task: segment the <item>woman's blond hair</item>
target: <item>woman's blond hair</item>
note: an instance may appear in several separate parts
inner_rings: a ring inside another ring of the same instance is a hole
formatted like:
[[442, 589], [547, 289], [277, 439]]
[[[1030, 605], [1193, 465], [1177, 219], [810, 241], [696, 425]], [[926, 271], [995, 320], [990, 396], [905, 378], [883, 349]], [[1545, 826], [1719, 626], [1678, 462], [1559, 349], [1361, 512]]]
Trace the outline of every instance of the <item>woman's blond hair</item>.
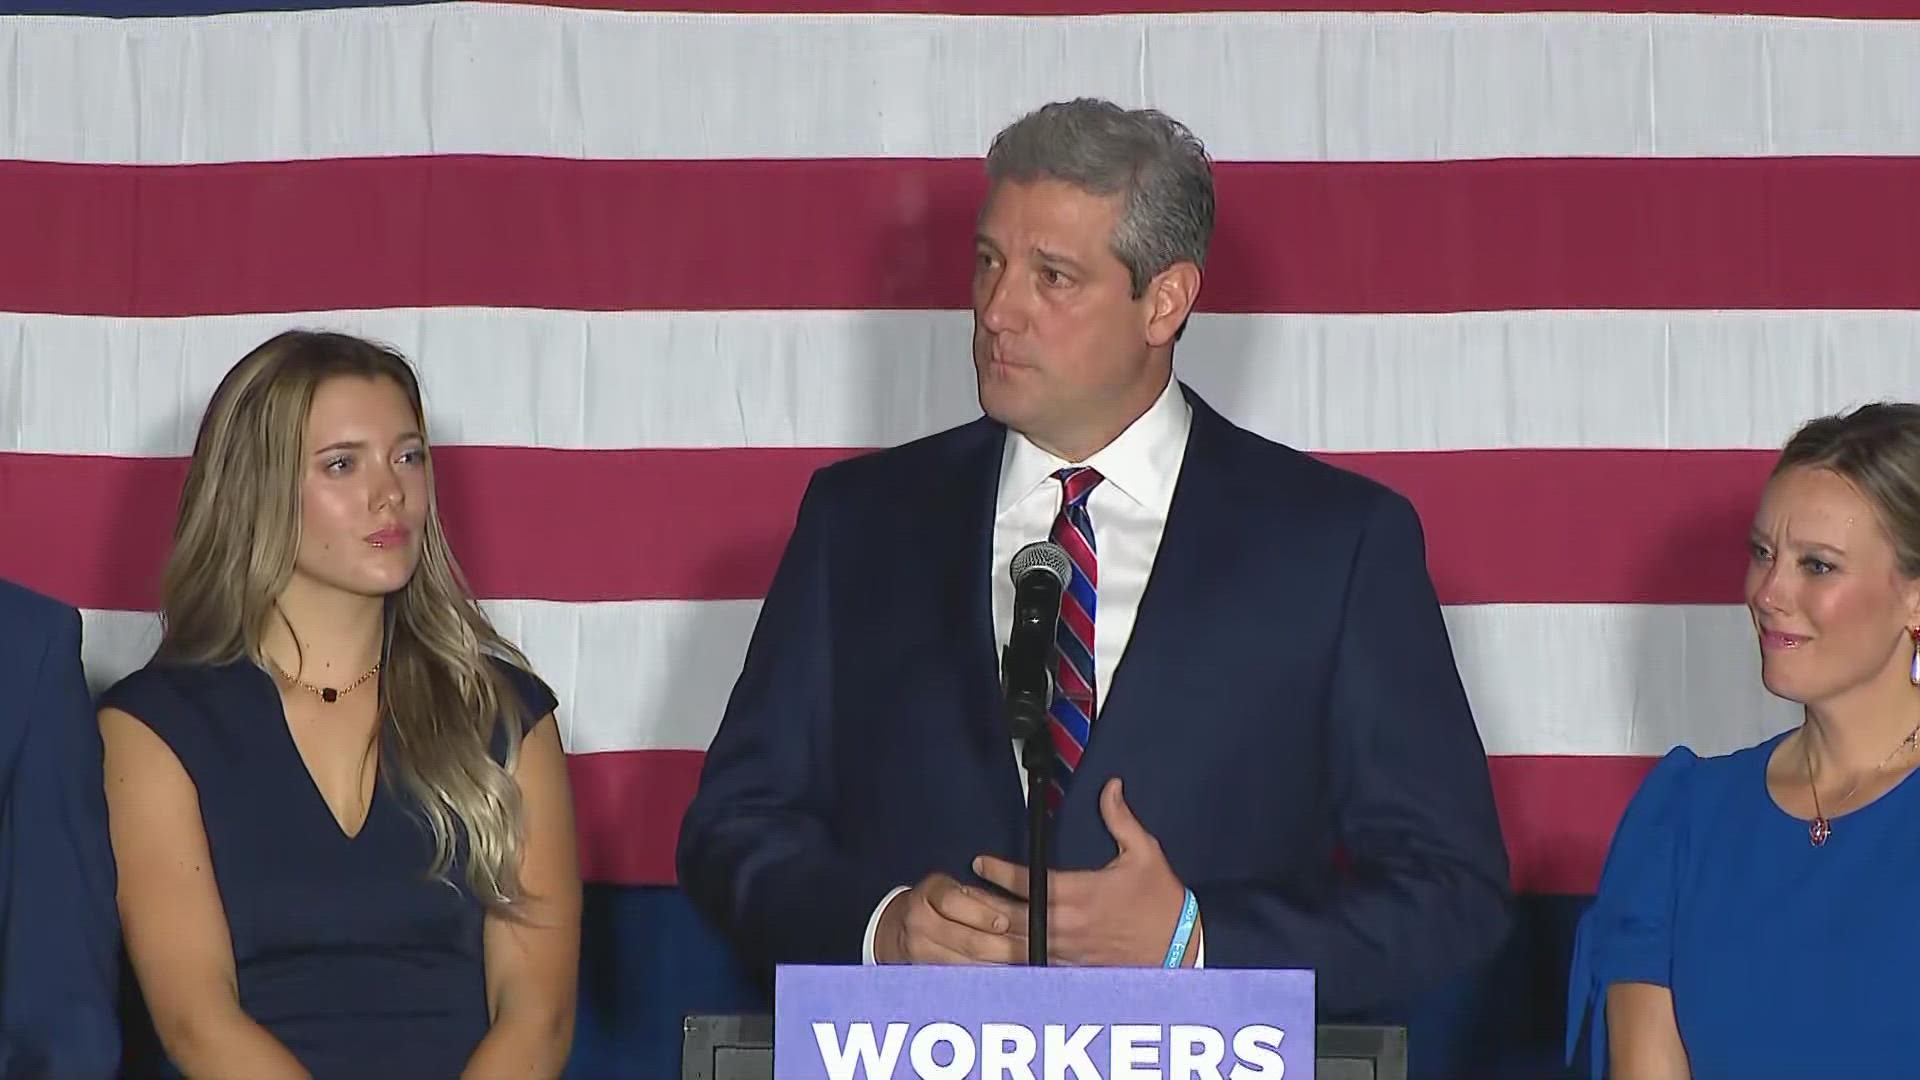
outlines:
[[[294, 570], [301, 537], [301, 491], [306, 421], [319, 386], [336, 377], [388, 378], [402, 390], [424, 437], [426, 426], [419, 381], [403, 356], [380, 345], [338, 333], [291, 331], [273, 337], [247, 354], [225, 376], [212, 397], [196, 437], [162, 589], [163, 636], [155, 658], [168, 663], [225, 664], [248, 660], [268, 670], [262, 642]], [[428, 455], [428, 501], [418, 566], [403, 589], [388, 597], [379, 696], [382, 779], [409, 794], [433, 835], [435, 854], [429, 873], [444, 880], [457, 854], [465, 854], [469, 887], [488, 908], [509, 908], [523, 898], [518, 869], [522, 844], [520, 803], [511, 771], [527, 719], [518, 693], [490, 656], [531, 671], [523, 654], [495, 631], [470, 590], [451, 552], [439, 518]], [[507, 746], [504, 767], [489, 752], [497, 727]]]
[[1806, 423], [1788, 440], [1771, 473], [1774, 477], [1795, 468], [1828, 469], [1842, 477], [1863, 494], [1873, 505], [1894, 546], [1900, 574], [1909, 580], [1920, 579], [1920, 404], [1900, 402], [1874, 402], [1842, 414], [1824, 416]]

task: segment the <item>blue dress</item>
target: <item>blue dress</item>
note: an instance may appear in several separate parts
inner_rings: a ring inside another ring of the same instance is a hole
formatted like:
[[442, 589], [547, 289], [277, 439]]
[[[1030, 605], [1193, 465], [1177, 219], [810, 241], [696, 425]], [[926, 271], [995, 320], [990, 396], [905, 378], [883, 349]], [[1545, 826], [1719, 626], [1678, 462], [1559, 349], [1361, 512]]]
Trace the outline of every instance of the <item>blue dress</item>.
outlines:
[[1781, 810], [1766, 790], [1766, 767], [1784, 732], [1755, 747], [1704, 760], [1682, 747], [1668, 753], [1647, 776], [1616, 830], [1595, 901], [1577, 928], [1568, 999], [1567, 1055], [1573, 1057], [1587, 1012], [1591, 1009], [1593, 1075], [1601, 1077], [1606, 1054], [1605, 987], [1618, 980], [1668, 986], [1694, 1077], [1920, 1076], [1920, 1050], [1915, 1050], [1915, 1008], [1920, 999], [1920, 782], [1910, 775], [1876, 801], [1832, 820], [1832, 835], [1823, 847], [1811, 846], [1807, 823]]
[[[217, 667], [149, 665], [111, 687], [99, 701], [137, 717], [170, 747], [194, 783], [232, 943], [242, 1009], [288, 1048], [315, 1077], [455, 1078], [489, 1027], [482, 946], [483, 910], [464, 882], [464, 858], [448, 874], [453, 886], [431, 879], [432, 836], [397, 784], [377, 783], [365, 823], [353, 838], [342, 831], [298, 753], [273, 678], [249, 662]], [[555, 698], [540, 681], [501, 663], [525, 703], [529, 723], [553, 710]], [[494, 757], [501, 761], [506, 740], [496, 731]]]

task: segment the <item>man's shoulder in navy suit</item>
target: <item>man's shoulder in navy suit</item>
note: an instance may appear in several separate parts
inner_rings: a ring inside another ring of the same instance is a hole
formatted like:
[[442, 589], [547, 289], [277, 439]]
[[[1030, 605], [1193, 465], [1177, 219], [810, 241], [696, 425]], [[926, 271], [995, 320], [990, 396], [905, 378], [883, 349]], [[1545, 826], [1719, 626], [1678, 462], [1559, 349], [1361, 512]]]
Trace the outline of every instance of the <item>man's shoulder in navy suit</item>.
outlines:
[[[1202, 468], [1222, 468], [1263, 482], [1250, 486], [1245, 495], [1255, 499], [1278, 497], [1293, 505], [1366, 513], [1380, 498], [1394, 498], [1399, 494], [1382, 482], [1236, 424], [1216, 411], [1193, 388], [1183, 386], [1194, 416], [1188, 461]], [[984, 416], [898, 445], [864, 453], [821, 467], [814, 476], [815, 488], [824, 495], [855, 498], [885, 492], [910, 479], [950, 476], [953, 470], [998, 461], [997, 453], [1009, 429], [992, 419]]]
[[1223, 470], [1233, 487], [1235, 502], [1242, 510], [1262, 511], [1290, 519], [1312, 518], [1319, 528], [1342, 522], [1362, 525], [1386, 506], [1411, 508], [1404, 495], [1381, 481], [1249, 429], [1224, 417], [1188, 386], [1183, 388], [1193, 409], [1193, 427], [1182, 477], [1196, 469]]
[[77, 635], [80, 624], [79, 612], [70, 605], [16, 583], [0, 578], [0, 642], [9, 654], [19, 653], [24, 643], [36, 646], [32, 651], [38, 654], [44, 646], [44, 636], [60, 632]]
[[814, 475], [815, 486], [835, 494], [849, 494], [884, 490], [908, 480], [924, 477], [938, 478], [983, 460], [983, 455], [1000, 447], [1006, 428], [990, 418], [985, 416], [890, 447], [865, 452], [821, 467]]
[[120, 1051], [115, 873], [108, 832], [101, 742], [81, 661], [82, 621], [74, 606], [0, 579], [0, 689], [9, 696], [0, 707], [0, 775], [6, 778], [0, 797], [0, 1001], [0, 1077], [39, 1076], [103, 1077], [116, 1074]]

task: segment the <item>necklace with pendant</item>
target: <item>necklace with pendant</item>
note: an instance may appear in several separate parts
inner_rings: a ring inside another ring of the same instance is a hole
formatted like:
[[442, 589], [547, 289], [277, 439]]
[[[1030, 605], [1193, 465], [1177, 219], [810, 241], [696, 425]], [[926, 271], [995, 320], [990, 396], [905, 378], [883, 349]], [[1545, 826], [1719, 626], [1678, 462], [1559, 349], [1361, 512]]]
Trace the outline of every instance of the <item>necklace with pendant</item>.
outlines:
[[269, 657], [269, 661], [280, 675], [288, 682], [304, 689], [320, 697], [323, 702], [329, 704], [335, 703], [339, 698], [359, 687], [379, 671], [381, 665], [377, 662], [369, 669], [343, 688], [324, 687], [315, 685], [299, 679], [287, 671]]
[[[1817, 847], [1823, 846], [1832, 834], [1831, 821], [1823, 814], [1814, 777], [1814, 770], [1810, 742], [1803, 727], [1802, 733], [1803, 749], [1809, 776], [1809, 789], [1814, 804], [1815, 814], [1809, 825], [1809, 839], [1812, 846]], [[1858, 790], [1866, 776], [1881, 771], [1903, 751], [1911, 750], [1920, 739], [1920, 724], [1917, 724], [1884, 760], [1874, 769], [1857, 780], [1838, 801], [1836, 807], [1842, 807]]]

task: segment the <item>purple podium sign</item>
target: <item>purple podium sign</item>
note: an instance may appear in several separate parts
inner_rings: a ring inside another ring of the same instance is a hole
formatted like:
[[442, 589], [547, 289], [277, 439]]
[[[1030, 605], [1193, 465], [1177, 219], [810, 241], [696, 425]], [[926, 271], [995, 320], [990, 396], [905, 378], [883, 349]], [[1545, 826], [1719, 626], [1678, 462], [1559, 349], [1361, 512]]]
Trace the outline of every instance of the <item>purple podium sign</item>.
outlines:
[[1135, 968], [880, 966], [793, 966], [775, 972], [773, 1080], [1097, 1080], [1312, 1080], [1315, 1056], [1314, 976], [1306, 970], [1174, 970]]

